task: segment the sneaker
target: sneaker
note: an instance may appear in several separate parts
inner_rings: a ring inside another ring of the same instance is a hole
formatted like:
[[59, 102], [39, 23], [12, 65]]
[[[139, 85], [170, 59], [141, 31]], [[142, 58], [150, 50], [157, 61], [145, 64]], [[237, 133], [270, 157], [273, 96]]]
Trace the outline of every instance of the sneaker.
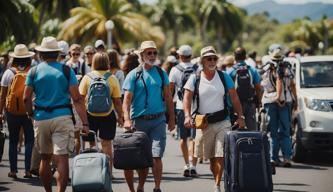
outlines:
[[24, 177], [25, 178], [33, 178], [31, 172], [27, 171], [26, 170]]
[[198, 175], [195, 167], [193, 165], [190, 169], [190, 176], [193, 177], [198, 177]]
[[183, 176], [186, 177], [191, 177], [189, 166], [185, 165], [184, 168]]
[[281, 165], [281, 161], [279, 160], [271, 160], [271, 164], [276, 167], [280, 165]]
[[153, 192], [161, 192], [161, 189], [153, 189]]
[[215, 188], [214, 192], [221, 192], [220, 186], [215, 186]]
[[34, 169], [30, 170], [30, 172], [31, 174], [36, 176], [39, 177], [39, 171], [37, 169]]
[[285, 167], [291, 167], [291, 161], [288, 159], [284, 159], [283, 163], [282, 161], [282, 166]]
[[17, 179], [17, 177], [16, 173], [12, 172], [9, 172], [8, 175], [8, 177], [15, 179]]

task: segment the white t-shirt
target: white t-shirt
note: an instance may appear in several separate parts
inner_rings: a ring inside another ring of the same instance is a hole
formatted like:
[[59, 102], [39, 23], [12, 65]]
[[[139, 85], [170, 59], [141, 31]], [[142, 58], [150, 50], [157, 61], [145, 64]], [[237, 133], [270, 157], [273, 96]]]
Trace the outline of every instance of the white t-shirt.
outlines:
[[[177, 98], [176, 101], [176, 109], [183, 109], [183, 103], [180, 99], [179, 101], [178, 95], [177, 93], [179, 88], [181, 88], [182, 80], [182, 73], [178, 68], [174, 67], [172, 67], [172, 68], [169, 75], [169, 81], [175, 84], [175, 97]], [[178, 63], [184, 68], [194, 67], [192, 66], [195, 65], [189, 62], [190, 63]]]
[[7, 69], [4, 73], [1, 80], [1, 86], [4, 87], [10, 87], [12, 81], [15, 75], [14, 74], [10, 69]]
[[[199, 111], [197, 111], [201, 114], [213, 113], [224, 109], [224, 102], [223, 98], [225, 93], [225, 90], [222, 82], [217, 72], [215, 72], [215, 74], [212, 80], [210, 80], [210, 81], [203, 76], [203, 73], [201, 73], [201, 78], [199, 86]], [[185, 85], [184, 88], [194, 92], [195, 86], [196, 77], [195, 75], [191, 75], [189, 79]], [[195, 103], [194, 101], [192, 110], [196, 110], [196, 101]]]

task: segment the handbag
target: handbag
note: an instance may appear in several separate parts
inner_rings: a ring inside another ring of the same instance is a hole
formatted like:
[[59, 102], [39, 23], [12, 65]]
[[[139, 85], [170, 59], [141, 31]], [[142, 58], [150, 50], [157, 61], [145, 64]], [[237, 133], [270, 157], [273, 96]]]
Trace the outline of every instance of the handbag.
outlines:
[[206, 115], [203, 115], [197, 114], [194, 116], [194, 120], [193, 118], [194, 122], [193, 123], [195, 128], [198, 129], [206, 129], [208, 126], [208, 121]]

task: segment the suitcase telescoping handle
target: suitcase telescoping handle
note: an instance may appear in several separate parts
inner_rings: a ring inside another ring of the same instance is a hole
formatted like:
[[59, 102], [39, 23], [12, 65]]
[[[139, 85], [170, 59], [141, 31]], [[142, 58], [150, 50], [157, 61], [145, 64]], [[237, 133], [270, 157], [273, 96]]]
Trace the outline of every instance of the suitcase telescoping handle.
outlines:
[[81, 150], [80, 148], [81, 153], [85, 151], [84, 146], [84, 142], [95, 142], [95, 149], [93, 150], [99, 151], [99, 149], [97, 141], [97, 135], [95, 131], [91, 130], [89, 130], [89, 132], [87, 136], [86, 136], [82, 134], [80, 134], [80, 140]]

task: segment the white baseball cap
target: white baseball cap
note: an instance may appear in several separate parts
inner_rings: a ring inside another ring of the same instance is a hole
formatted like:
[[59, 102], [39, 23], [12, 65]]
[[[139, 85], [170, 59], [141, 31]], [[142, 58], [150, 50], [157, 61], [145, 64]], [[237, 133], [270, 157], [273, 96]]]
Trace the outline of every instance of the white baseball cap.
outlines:
[[184, 56], [191, 56], [192, 54], [192, 48], [188, 45], [184, 45], [180, 46], [180, 47], [177, 51], [178, 54]]
[[95, 48], [97, 48], [101, 46], [105, 47], [105, 44], [103, 40], [99, 39], [95, 42]]

